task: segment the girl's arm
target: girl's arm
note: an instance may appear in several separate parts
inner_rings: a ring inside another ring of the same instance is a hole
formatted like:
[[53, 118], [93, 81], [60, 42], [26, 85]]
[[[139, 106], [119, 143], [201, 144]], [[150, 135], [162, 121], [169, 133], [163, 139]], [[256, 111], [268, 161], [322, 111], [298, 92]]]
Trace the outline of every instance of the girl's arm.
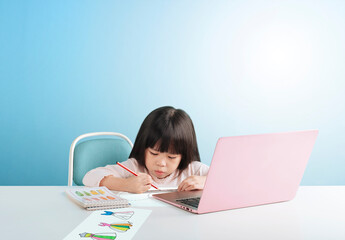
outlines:
[[204, 187], [206, 179], [206, 176], [189, 176], [183, 181], [181, 183], [178, 187], [178, 191], [185, 191], [198, 190], [202, 190]]
[[147, 191], [151, 187], [152, 177], [147, 174], [143, 173], [139, 173], [138, 176], [135, 176], [127, 178], [119, 178], [112, 175], [109, 175], [103, 178], [100, 183], [100, 186], [104, 186], [111, 190], [117, 191], [121, 191], [135, 193], [142, 193]]

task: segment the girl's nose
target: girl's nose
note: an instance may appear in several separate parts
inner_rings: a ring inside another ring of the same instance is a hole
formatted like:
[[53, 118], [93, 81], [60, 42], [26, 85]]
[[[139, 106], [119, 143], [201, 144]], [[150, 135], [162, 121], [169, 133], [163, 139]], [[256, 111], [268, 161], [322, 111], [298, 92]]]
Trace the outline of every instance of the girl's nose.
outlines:
[[166, 164], [166, 160], [164, 156], [163, 158], [160, 159], [155, 163], [159, 166], [164, 167]]

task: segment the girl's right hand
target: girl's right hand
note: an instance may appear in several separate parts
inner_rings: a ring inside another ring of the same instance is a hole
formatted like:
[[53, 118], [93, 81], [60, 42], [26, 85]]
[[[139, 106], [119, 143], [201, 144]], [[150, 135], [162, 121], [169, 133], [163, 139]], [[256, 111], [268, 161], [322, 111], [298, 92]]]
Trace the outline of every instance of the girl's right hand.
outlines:
[[151, 185], [152, 179], [150, 175], [143, 173], [138, 173], [138, 176], [136, 176], [130, 177], [126, 179], [127, 191], [133, 193], [143, 193], [147, 191], [151, 188]]

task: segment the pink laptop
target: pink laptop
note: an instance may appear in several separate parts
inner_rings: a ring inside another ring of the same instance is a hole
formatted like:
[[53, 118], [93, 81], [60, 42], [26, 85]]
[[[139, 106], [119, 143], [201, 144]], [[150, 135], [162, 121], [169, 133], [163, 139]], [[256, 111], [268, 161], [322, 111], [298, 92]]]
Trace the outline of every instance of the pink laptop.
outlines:
[[205, 185], [203, 191], [175, 192], [160, 194], [154, 194], [153, 197], [188, 211], [199, 214], [240, 208], [287, 201], [293, 199], [296, 194], [298, 188], [318, 134], [318, 130], [309, 130], [305, 131], [241, 136], [227, 137], [219, 138], [215, 150]]

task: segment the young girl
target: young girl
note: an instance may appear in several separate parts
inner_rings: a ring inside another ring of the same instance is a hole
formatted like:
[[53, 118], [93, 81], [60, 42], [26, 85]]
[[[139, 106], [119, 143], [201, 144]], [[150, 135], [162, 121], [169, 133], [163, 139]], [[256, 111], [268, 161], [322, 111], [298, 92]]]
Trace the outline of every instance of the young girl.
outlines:
[[208, 171], [208, 166], [200, 162], [199, 154], [194, 127], [192, 121], [187, 113], [182, 110], [167, 106], [168, 107], [161, 107], [151, 112], [145, 119], [140, 128], [128, 160], [121, 163], [139, 175], [134, 176], [116, 164], [97, 168], [90, 171], [84, 176], [83, 181], [84, 185], [93, 187], [98, 186], [105, 186], [112, 190], [136, 193], [142, 193], [147, 191], [151, 187], [151, 183], [158, 187], [171, 187], [178, 186], [178, 191], [187, 191], [199, 189], [203, 189]]

